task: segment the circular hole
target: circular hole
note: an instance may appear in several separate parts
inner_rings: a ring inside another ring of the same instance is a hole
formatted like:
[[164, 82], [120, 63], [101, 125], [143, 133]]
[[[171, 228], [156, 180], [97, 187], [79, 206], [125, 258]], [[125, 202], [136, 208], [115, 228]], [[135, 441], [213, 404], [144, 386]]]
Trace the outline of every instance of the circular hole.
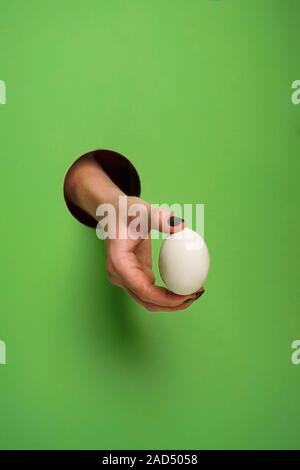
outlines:
[[119, 153], [108, 149], [99, 149], [87, 153], [76, 159], [69, 169], [64, 180], [64, 198], [67, 206], [73, 216], [82, 223], [90, 227], [96, 228], [97, 221], [79, 207], [73, 203], [68, 195], [68, 180], [76, 163], [82, 159], [92, 159], [96, 161], [118, 187], [128, 196], [140, 196], [141, 190], [141, 186], [139, 176], [134, 166], [126, 157]]

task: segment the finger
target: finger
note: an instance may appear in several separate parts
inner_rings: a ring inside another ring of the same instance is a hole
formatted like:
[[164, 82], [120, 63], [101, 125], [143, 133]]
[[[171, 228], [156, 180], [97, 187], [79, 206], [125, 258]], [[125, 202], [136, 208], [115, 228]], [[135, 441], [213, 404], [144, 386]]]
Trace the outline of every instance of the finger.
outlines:
[[140, 262], [143, 266], [146, 266], [152, 269], [152, 255], [151, 240], [152, 239], [148, 238], [141, 241], [135, 250], [135, 252]]
[[191, 300], [189, 299], [180, 305], [176, 307], [168, 307], [157, 305], [147, 302], [145, 302], [140, 299], [131, 291], [127, 288], [123, 286], [121, 282], [116, 276], [110, 275], [109, 278], [110, 282], [114, 285], [125, 290], [135, 301], [137, 303], [142, 306], [147, 310], [151, 312], [174, 312], [184, 310], [186, 309], [193, 304], [193, 299]]
[[187, 308], [190, 304], [191, 303], [183, 303], [183, 305], [178, 307], [172, 307], [174, 308], [168, 307], [160, 306], [146, 302], [145, 302], [140, 299], [129, 289], [123, 286], [122, 283], [118, 277], [113, 275], [109, 275], [109, 280], [112, 284], [121, 288], [125, 290], [138, 304], [142, 306], [149, 311], [155, 312], [159, 312], [163, 311], [167, 312], [174, 311]]
[[151, 218], [151, 228], [162, 232], [171, 234], [183, 230], [185, 227], [185, 222], [182, 218], [178, 217], [171, 211], [152, 205], [150, 206]]
[[152, 257], [151, 238], [150, 240], [149, 238], [144, 240], [139, 244], [135, 250], [135, 253], [145, 273], [150, 280], [153, 285], [155, 282], [155, 277], [154, 273], [152, 269]]
[[162, 306], [171, 307], [176, 307], [182, 304], [186, 299], [196, 297], [193, 295], [189, 295], [183, 296], [172, 293], [165, 288], [154, 285], [144, 271], [134, 253], [129, 252], [118, 255], [118, 264], [115, 269], [123, 284], [129, 289], [140, 299], [145, 302], [147, 302]]
[[128, 289], [126, 289], [129, 295], [139, 304], [149, 311], [154, 312], [174, 312], [187, 309], [192, 303], [193, 302], [187, 302], [180, 305], [176, 307], [168, 307], [154, 304], [147, 302], [145, 302], [138, 298], [133, 292]]
[[155, 276], [155, 275], [152, 269], [147, 266], [142, 266], [142, 268], [144, 272], [148, 278], [151, 284], [155, 284], [156, 279]]

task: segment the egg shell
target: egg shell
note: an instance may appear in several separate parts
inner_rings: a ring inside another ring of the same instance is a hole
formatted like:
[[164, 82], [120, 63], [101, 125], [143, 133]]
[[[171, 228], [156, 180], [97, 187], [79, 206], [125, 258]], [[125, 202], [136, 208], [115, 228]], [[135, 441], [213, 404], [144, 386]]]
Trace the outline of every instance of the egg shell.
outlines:
[[208, 250], [203, 238], [199, 234], [188, 228], [185, 229], [169, 236], [162, 244], [159, 256], [159, 268], [161, 276], [168, 289], [174, 293], [181, 295], [189, 295], [199, 290], [203, 285], [207, 277], [209, 269], [210, 261]]

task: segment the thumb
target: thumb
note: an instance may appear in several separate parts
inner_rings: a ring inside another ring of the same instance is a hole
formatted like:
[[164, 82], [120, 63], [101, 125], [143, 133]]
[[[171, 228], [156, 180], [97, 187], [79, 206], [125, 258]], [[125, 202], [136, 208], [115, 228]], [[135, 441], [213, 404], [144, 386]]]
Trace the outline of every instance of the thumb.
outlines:
[[152, 205], [150, 205], [151, 222], [151, 228], [158, 231], [171, 234], [183, 230], [185, 227], [185, 221], [181, 218], [176, 216], [172, 211], [165, 209]]

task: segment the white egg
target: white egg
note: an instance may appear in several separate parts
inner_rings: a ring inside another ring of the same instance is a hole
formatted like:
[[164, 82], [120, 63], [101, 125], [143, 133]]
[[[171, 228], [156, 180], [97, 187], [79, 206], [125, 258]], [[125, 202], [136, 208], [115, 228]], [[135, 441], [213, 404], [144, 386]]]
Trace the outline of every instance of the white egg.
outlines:
[[171, 235], [163, 242], [159, 256], [159, 268], [161, 276], [168, 289], [174, 293], [181, 295], [186, 295], [194, 293], [202, 287], [208, 274], [210, 262], [208, 250], [206, 245], [202, 237], [191, 229], [187, 228], [183, 230]]

